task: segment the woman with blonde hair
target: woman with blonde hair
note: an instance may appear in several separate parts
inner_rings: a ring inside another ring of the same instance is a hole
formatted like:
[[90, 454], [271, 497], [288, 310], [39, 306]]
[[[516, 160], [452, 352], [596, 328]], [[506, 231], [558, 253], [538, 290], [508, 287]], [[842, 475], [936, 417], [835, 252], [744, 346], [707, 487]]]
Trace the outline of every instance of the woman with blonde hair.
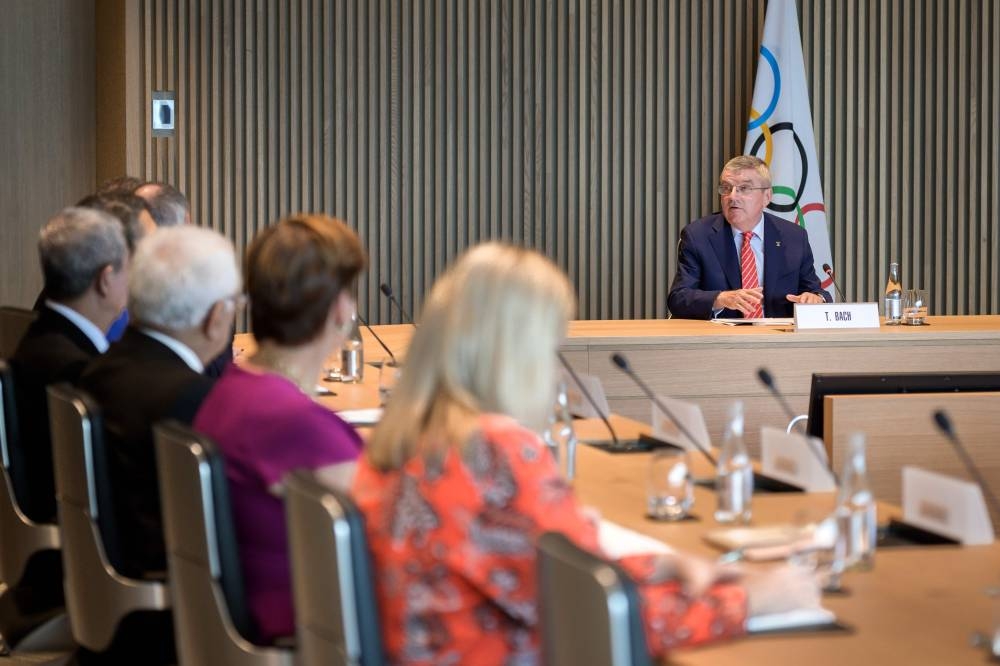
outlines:
[[[539, 661], [534, 545], [542, 532], [562, 531], [581, 546], [599, 554], [596, 526], [588, 519], [536, 433], [545, 425], [556, 396], [556, 354], [575, 306], [572, 291], [564, 275], [547, 259], [533, 251], [488, 243], [469, 251], [434, 287], [424, 307], [421, 324], [410, 345], [405, 371], [359, 463], [353, 491], [365, 518], [374, 564], [387, 655], [395, 663], [535, 663]], [[645, 556], [620, 561], [640, 584], [648, 644], [657, 655], [674, 646], [699, 643], [741, 633], [747, 610], [747, 588], [714, 580], [717, 574], [707, 564], [699, 568], [700, 584], [677, 578], [678, 571], [693, 571], [688, 559]], [[768, 599], [772, 611], [785, 602]]]

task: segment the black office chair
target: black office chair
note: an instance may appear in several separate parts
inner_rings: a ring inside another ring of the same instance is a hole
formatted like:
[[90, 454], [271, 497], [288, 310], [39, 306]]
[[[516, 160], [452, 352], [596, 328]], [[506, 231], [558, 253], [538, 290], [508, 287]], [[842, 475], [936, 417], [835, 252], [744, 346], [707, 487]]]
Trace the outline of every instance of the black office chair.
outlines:
[[37, 583], [40, 576], [60, 576], [59, 562], [60, 537], [57, 525], [36, 523], [26, 516], [19, 506], [14, 490], [12, 451], [15, 447], [19, 433], [12, 374], [8, 364], [0, 359], [0, 462], [2, 466], [0, 496], [0, 609], [7, 605], [8, 597], [17, 609], [17, 617], [0, 628], [0, 654], [10, 649], [7, 641], [14, 642], [22, 634], [42, 624], [59, 613], [62, 602], [57, 583], [53, 585], [43, 585], [45, 589], [54, 588], [54, 594], [42, 594], [42, 598], [31, 598], [27, 606], [12, 601], [22, 582], [28, 578], [30, 585]]
[[10, 452], [19, 433], [12, 374], [6, 362], [0, 359], [0, 460], [2, 464], [2, 482], [4, 487], [0, 492], [0, 582], [13, 586], [20, 581], [31, 559], [43, 551], [58, 551], [60, 547], [59, 531], [56, 525], [35, 523], [25, 516], [18, 506], [10, 475], [12, 460]]
[[223, 463], [214, 445], [209, 439], [174, 421], [156, 424], [154, 431], [170, 580], [173, 592], [178, 655], [183, 666], [292, 666], [295, 654], [291, 649], [260, 645], [247, 603]]
[[13, 306], [0, 306], [0, 358], [10, 358], [14, 353], [18, 344], [29, 326], [37, 317], [37, 312], [30, 310]]
[[61, 528], [65, 599], [73, 636], [79, 645], [96, 652], [103, 652], [111, 648], [122, 624], [148, 611], [165, 612], [171, 607], [168, 589], [164, 582], [132, 579], [122, 575], [117, 568], [116, 531], [114, 527], [110, 485], [100, 412], [87, 395], [65, 383], [48, 388], [49, 411], [54, 462], [59, 522]]
[[538, 545], [538, 594], [544, 663], [551, 666], [649, 666], [650, 659], [644, 633], [637, 590], [634, 583], [620, 567], [578, 547], [563, 534], [548, 532], [540, 537]]
[[384, 663], [381, 632], [363, 516], [346, 494], [334, 491], [318, 482], [312, 472], [300, 469], [286, 478], [286, 509], [300, 662], [300, 666], [318, 666], [330, 664], [372, 666]]

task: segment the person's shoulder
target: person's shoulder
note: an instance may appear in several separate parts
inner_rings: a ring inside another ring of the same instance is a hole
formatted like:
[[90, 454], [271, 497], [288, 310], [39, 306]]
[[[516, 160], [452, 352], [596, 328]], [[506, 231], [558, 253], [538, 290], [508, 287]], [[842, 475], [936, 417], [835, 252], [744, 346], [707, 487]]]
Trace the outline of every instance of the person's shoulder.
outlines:
[[481, 414], [478, 420], [478, 428], [482, 443], [489, 447], [502, 452], [509, 457], [520, 459], [534, 460], [539, 452], [544, 451], [544, 445], [537, 433], [519, 423], [514, 419], [508, 416], [500, 414]]
[[686, 225], [682, 230], [690, 237], [703, 237], [718, 230], [721, 226], [726, 224], [725, 219], [721, 213], [712, 213], [712, 214], [693, 220]]
[[764, 212], [765, 221], [770, 222], [784, 237], [790, 237], [807, 238], [808, 234], [805, 228], [793, 222], [767, 212]]
[[537, 439], [537, 435], [513, 418], [504, 414], [494, 413], [483, 413], [478, 416], [478, 428], [488, 440], [500, 442], [512, 439], [518, 439], [526, 437]]
[[297, 389], [295, 389], [295, 394], [290, 403], [290, 408], [282, 411], [281, 417], [287, 421], [289, 425], [300, 430], [312, 431], [318, 434], [325, 433], [331, 435], [345, 435], [356, 436], [356, 431], [334, 411], [317, 402]]
[[19, 345], [27, 348], [48, 347], [56, 346], [61, 349], [73, 348], [92, 357], [98, 353], [97, 349], [85, 334], [73, 323], [68, 318], [45, 306], [26, 330]]
[[318, 403], [285, 378], [267, 373], [253, 372], [233, 364], [228, 367], [217, 381], [213, 393], [224, 393], [227, 399], [235, 399], [253, 404], [255, 411], [259, 417], [277, 425], [280, 431], [320, 437], [335, 436], [355, 436], [355, 430], [333, 411]]
[[81, 346], [74, 340], [58, 332], [50, 331], [37, 331], [32, 335], [26, 335], [21, 341], [11, 358], [12, 365], [22, 371], [36, 373], [48, 383], [55, 381], [76, 381], [87, 365], [97, 354], [96, 350], [92, 351]]

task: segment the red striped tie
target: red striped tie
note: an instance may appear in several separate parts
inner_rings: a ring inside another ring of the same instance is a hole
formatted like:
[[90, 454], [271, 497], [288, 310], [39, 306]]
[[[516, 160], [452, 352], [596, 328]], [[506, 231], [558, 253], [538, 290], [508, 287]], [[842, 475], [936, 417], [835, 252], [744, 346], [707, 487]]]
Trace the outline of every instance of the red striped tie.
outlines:
[[[751, 239], [756, 235], [752, 232], [748, 231], [743, 233], [743, 240], [741, 250], [741, 270], [742, 286], [745, 290], [759, 287], [758, 277], [755, 256], [751, 247]], [[743, 316], [746, 318], [759, 318], [764, 317], [762, 307], [759, 303], [748, 313]]]

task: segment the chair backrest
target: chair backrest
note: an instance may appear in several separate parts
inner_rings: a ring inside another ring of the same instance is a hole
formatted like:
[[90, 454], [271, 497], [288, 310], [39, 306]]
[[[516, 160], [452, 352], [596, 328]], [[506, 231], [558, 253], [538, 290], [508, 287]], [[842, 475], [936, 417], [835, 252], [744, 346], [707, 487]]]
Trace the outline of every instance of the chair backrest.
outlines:
[[14, 378], [14, 370], [10, 364], [0, 358], [0, 396], [3, 402], [0, 412], [0, 459], [15, 503], [19, 503], [18, 496], [26, 490], [28, 484], [26, 465], [21, 452], [20, 426]]
[[59, 520], [63, 542], [64, 587], [67, 611], [74, 639], [81, 645], [93, 651], [103, 651], [111, 645], [121, 621], [132, 612], [167, 610], [170, 606], [167, 587], [162, 583], [136, 580], [122, 576], [109, 558], [102, 534], [114, 535], [110, 490], [99, 410], [86, 394], [65, 383], [48, 387], [48, 400]]
[[635, 584], [618, 566], [580, 548], [562, 534], [550, 532], [540, 536], [538, 547], [538, 592], [544, 663], [550, 666], [647, 666], [650, 662]]
[[261, 646], [252, 642], [256, 637], [246, 601], [237, 543], [229, 503], [228, 486], [222, 461], [213, 443], [207, 438], [172, 420], [154, 426], [162, 509], [170, 580], [174, 594], [175, 627], [180, 661], [187, 666], [207, 666], [292, 664], [292, 650]]
[[18, 505], [10, 472], [12, 458], [11, 451], [15, 446], [18, 435], [18, 427], [12, 374], [9, 365], [0, 358], [0, 462], [2, 466], [0, 497], [0, 583], [4, 583], [13, 588], [21, 579], [31, 558], [37, 553], [48, 550], [59, 550], [60, 542], [58, 528], [53, 525], [37, 524], [27, 518]]
[[0, 358], [10, 358], [30, 324], [38, 317], [35, 311], [13, 306], [0, 306]]
[[350, 498], [319, 483], [311, 471], [298, 470], [286, 478], [286, 506], [298, 642], [301, 666], [317, 666], [324, 664], [374, 665], [383, 663], [382, 638], [363, 516]]

